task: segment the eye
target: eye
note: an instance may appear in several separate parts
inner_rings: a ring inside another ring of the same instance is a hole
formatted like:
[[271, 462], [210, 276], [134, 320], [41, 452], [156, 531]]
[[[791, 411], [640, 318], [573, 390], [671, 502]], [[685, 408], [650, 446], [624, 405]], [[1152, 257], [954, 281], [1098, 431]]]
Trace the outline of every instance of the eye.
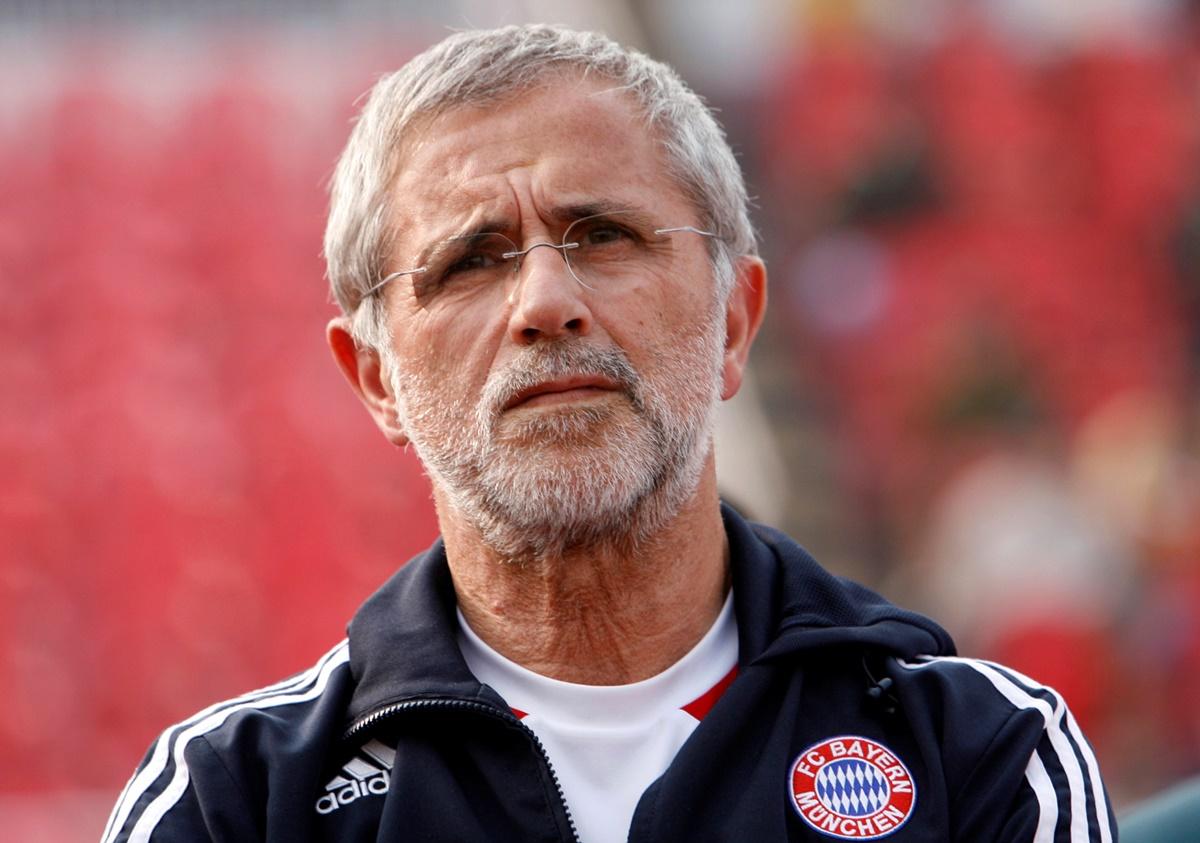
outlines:
[[583, 248], [630, 246], [642, 241], [633, 222], [614, 214], [605, 214], [578, 220], [570, 228], [565, 239], [570, 242], [576, 242]]
[[613, 242], [629, 236], [628, 232], [617, 223], [609, 221], [590, 224], [581, 237], [588, 243], [594, 245]]
[[502, 259], [493, 254], [483, 251], [475, 251], [463, 256], [444, 270], [443, 275], [451, 275], [459, 273], [491, 268], [502, 262]]
[[457, 284], [485, 284], [501, 276], [510, 269], [511, 259], [504, 256], [516, 248], [510, 240], [502, 235], [490, 233], [450, 239], [444, 243], [430, 263], [430, 280], [438, 285]]

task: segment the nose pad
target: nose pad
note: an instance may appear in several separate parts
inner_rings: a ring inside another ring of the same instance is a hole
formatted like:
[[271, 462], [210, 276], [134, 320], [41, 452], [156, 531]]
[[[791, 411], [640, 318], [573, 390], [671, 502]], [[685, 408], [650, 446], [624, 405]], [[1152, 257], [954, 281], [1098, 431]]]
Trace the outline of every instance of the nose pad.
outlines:
[[[514, 256], [518, 263], [516, 270], [517, 278], [508, 299], [510, 307], [510, 335], [515, 342], [526, 344], [545, 338], [559, 338], [569, 334], [585, 334], [589, 332], [592, 320], [589, 305], [581, 294], [575, 275], [566, 259], [566, 250], [576, 245], [547, 243], [535, 243]], [[560, 268], [551, 263], [543, 265], [548, 258], [532, 261], [533, 266], [524, 266], [524, 258], [539, 246], [549, 246], [564, 260]]]
[[573, 281], [591, 289], [588, 285], [583, 283], [572, 267], [566, 253], [569, 250], [578, 248], [579, 244], [575, 243], [556, 244], [552, 242], [542, 242], [533, 244], [522, 250], [505, 253], [502, 257], [514, 259], [514, 273], [516, 277], [516, 282], [508, 297], [509, 304], [515, 304], [519, 296], [524, 283], [523, 269], [526, 257], [535, 249], [542, 247], [546, 247], [557, 252], [562, 259], [564, 268], [568, 277]]

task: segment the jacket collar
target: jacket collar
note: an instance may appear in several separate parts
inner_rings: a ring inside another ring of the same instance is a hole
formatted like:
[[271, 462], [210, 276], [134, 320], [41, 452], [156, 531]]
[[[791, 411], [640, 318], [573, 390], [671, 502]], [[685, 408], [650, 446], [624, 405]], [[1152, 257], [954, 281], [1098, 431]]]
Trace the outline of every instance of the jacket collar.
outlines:
[[871, 590], [825, 571], [804, 549], [780, 531], [747, 521], [725, 504], [722, 511], [730, 549], [735, 606], [737, 612], [741, 666], [761, 662], [815, 648], [842, 645], [864, 645], [896, 657], [911, 658], [920, 655], [954, 655], [955, 647], [947, 631], [925, 616], [895, 606]]
[[349, 626], [350, 664], [356, 686], [347, 712], [351, 721], [385, 705], [403, 700], [425, 697], [482, 698], [500, 705], [499, 698], [485, 689], [470, 672], [462, 658], [457, 642], [456, 600], [443, 545], [440, 537], [429, 550], [409, 561], [360, 607]]
[[[729, 506], [721, 506], [729, 546], [741, 666], [773, 660], [814, 648], [854, 644], [867, 646], [901, 657], [954, 654], [954, 647], [949, 635], [930, 619], [894, 606], [872, 591], [826, 572], [797, 544], [777, 530], [747, 522]], [[403, 566], [357, 612], [349, 627], [351, 671], [356, 682], [348, 713], [351, 722], [383, 706], [408, 699], [443, 697], [481, 700], [503, 709], [503, 700], [471, 675], [457, 646], [456, 599], [441, 539], [428, 550]]]

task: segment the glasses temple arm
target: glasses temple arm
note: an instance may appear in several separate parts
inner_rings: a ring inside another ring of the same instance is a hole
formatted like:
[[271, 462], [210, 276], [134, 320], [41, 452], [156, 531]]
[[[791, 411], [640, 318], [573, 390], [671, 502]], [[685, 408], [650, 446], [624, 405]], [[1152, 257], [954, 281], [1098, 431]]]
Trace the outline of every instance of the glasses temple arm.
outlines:
[[719, 238], [716, 233], [705, 231], [692, 226], [683, 226], [679, 227], [655, 229], [655, 234], [661, 234], [685, 231], [708, 237]]
[[388, 275], [365, 291], [361, 297], [365, 299], [398, 277], [423, 273], [427, 271], [428, 267], [417, 267], [419, 268], [409, 270], [394, 272]]

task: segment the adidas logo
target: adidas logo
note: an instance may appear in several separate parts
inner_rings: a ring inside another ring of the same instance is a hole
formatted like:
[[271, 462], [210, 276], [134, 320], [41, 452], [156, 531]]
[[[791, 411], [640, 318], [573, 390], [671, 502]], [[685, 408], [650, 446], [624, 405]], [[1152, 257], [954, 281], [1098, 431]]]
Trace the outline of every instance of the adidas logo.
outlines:
[[394, 766], [395, 751], [373, 738], [359, 750], [362, 757], [356, 756], [343, 766], [342, 773], [334, 777], [325, 787], [326, 793], [316, 801], [315, 809], [318, 814], [327, 815], [362, 797], [387, 794], [390, 784], [390, 772]]

